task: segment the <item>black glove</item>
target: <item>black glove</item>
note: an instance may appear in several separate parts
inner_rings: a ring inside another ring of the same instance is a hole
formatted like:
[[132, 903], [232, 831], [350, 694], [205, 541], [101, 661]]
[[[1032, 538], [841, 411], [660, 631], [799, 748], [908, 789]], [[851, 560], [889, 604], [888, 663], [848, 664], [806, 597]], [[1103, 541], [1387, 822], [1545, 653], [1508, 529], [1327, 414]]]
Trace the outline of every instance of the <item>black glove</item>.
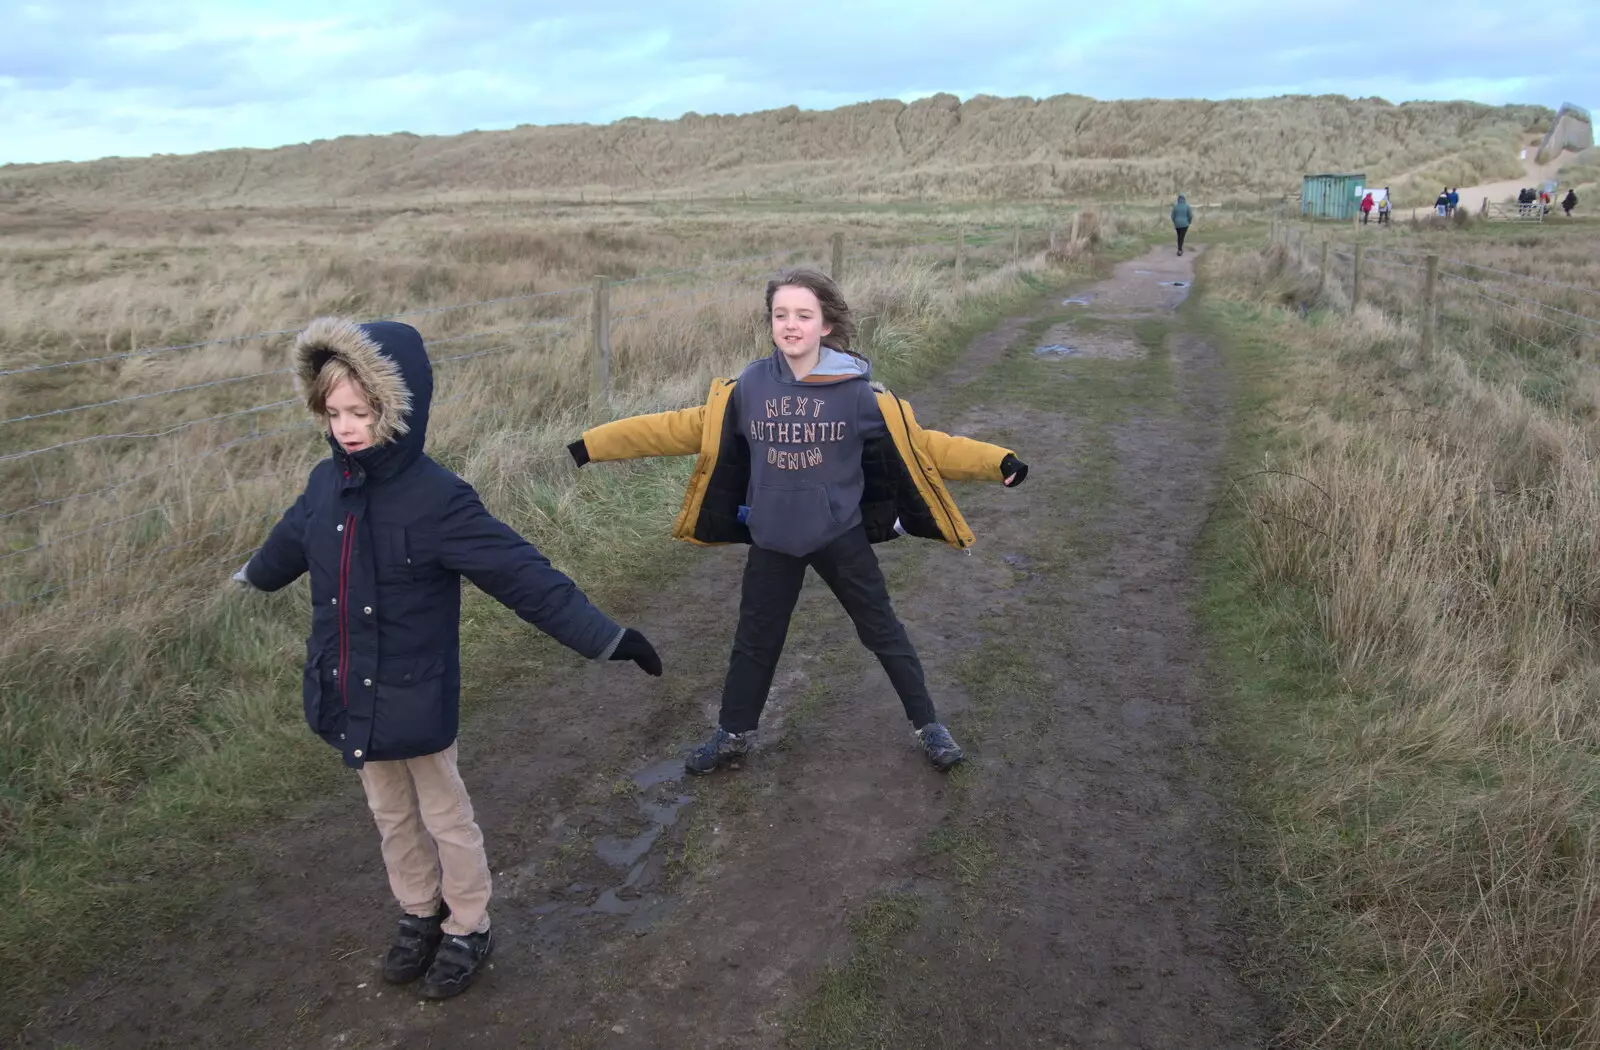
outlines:
[[624, 635], [611, 656], [612, 661], [632, 660], [650, 676], [660, 677], [663, 673], [662, 663], [659, 656], [649, 642], [639, 631], [630, 628], [625, 630]]
[[581, 438], [567, 446], [567, 450], [572, 457], [577, 467], [581, 467], [591, 461], [584, 439]]
[[1011, 453], [1007, 453], [1000, 466], [1003, 483], [1008, 487], [1015, 487], [1019, 485], [1026, 479], [1028, 472], [1028, 466]]

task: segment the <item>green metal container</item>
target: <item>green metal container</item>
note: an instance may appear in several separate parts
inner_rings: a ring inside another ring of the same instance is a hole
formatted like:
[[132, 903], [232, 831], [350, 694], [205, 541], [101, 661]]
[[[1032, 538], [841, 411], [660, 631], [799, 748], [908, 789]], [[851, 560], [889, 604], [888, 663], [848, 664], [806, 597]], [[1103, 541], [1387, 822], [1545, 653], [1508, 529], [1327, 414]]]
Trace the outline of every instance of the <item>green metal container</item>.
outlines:
[[1348, 220], [1358, 213], [1362, 195], [1366, 190], [1366, 173], [1345, 172], [1335, 173], [1307, 174], [1302, 178], [1301, 213], [1316, 218]]

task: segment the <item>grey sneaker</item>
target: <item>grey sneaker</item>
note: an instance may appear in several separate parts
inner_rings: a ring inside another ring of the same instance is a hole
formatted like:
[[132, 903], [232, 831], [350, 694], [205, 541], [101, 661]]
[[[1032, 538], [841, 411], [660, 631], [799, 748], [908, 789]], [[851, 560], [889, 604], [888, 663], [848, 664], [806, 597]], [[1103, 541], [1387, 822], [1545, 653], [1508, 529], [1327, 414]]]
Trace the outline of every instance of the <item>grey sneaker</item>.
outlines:
[[719, 726], [711, 737], [691, 754], [685, 761], [686, 771], [699, 775], [707, 775], [726, 765], [731, 765], [737, 768], [741, 760], [750, 753], [755, 730], [739, 734], [730, 733]]
[[929, 723], [914, 733], [932, 765], [942, 771], [947, 770], [963, 760], [964, 752], [945, 727], [938, 723]]

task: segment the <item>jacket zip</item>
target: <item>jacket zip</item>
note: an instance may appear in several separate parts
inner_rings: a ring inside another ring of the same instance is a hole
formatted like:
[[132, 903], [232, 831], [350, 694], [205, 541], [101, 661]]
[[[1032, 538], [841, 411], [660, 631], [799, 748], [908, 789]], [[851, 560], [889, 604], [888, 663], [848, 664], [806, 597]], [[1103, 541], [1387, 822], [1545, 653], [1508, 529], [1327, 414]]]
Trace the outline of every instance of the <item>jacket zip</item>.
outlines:
[[347, 512], [341, 555], [338, 593], [340, 646], [339, 671], [342, 705], [348, 709], [348, 688], [349, 670], [347, 666], [348, 652], [348, 584], [350, 563], [353, 550], [356, 516]]

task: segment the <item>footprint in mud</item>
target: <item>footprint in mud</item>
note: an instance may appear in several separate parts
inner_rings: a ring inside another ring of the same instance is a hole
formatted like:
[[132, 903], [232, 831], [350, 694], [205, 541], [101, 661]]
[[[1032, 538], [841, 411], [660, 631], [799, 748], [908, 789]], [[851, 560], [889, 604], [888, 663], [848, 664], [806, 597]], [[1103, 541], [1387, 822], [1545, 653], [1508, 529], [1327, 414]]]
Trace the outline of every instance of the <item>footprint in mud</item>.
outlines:
[[1020, 554], [1012, 553], [1007, 553], [1002, 556], [1002, 561], [1020, 574], [1023, 580], [1036, 580], [1040, 578], [1040, 574], [1031, 569], [1029, 560]]

